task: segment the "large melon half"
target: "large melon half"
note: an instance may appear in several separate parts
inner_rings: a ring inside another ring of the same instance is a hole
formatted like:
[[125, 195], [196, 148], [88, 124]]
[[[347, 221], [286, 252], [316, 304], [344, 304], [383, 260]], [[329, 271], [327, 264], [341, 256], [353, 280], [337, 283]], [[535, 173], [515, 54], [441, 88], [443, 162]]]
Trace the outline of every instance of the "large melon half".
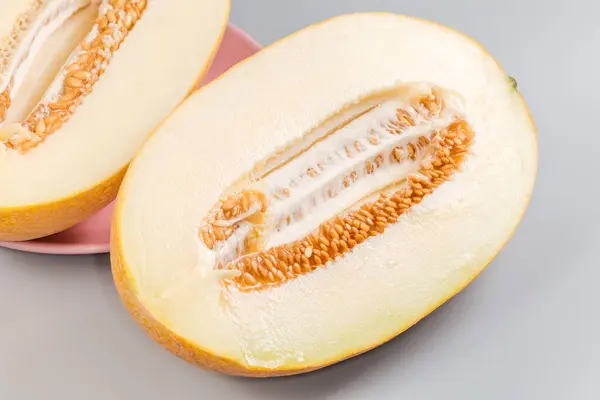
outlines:
[[311, 371], [367, 351], [403, 332], [471, 282], [504, 246], [522, 218], [534, 186], [537, 164], [536, 131], [527, 107], [512, 80], [477, 42], [448, 28], [412, 17], [382, 13], [345, 15], [311, 26], [265, 49], [187, 99], [144, 146], [128, 172], [117, 202], [111, 251], [114, 280], [128, 310], [159, 344], [186, 360], [223, 373], [251, 376], [276, 376]]

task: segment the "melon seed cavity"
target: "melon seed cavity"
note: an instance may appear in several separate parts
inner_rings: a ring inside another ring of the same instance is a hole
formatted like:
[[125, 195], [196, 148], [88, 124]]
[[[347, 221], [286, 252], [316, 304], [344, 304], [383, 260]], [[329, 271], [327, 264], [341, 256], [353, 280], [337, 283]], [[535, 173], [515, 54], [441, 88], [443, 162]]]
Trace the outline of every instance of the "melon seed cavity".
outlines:
[[356, 107], [341, 111], [335, 116], [336, 126], [307, 136], [257, 166], [250, 175], [254, 177], [237, 184], [233, 193], [222, 196], [208, 214], [199, 230], [200, 241], [216, 255], [215, 269], [238, 270], [239, 274], [229, 282], [244, 290], [256, 290], [280, 284], [323, 267], [346, 254], [373, 236], [384, 234], [387, 227], [399, 221], [401, 216], [451, 178], [459, 168], [474, 138], [474, 133], [465, 119], [462, 98], [456, 93], [429, 84], [409, 84], [364, 100]]
[[[92, 91], [94, 85], [107, 69], [114, 54], [137, 23], [148, 6], [148, 0], [104, 0], [98, 5], [96, 0], [32, 0], [32, 4], [27, 11], [18, 18], [10, 35], [0, 42], [0, 143], [7, 148], [22, 152], [26, 152], [40, 144], [49, 136], [61, 128], [75, 112], [77, 108]], [[28, 57], [32, 57], [30, 50], [39, 39], [43, 38], [78, 10], [91, 4], [99, 8], [98, 16], [92, 29], [80, 45], [75, 49], [39, 104], [31, 111], [25, 121], [17, 122], [4, 121], [19, 82], [15, 80], [24, 74], [20, 69]], [[15, 129], [15, 124], [21, 125], [22, 129]]]

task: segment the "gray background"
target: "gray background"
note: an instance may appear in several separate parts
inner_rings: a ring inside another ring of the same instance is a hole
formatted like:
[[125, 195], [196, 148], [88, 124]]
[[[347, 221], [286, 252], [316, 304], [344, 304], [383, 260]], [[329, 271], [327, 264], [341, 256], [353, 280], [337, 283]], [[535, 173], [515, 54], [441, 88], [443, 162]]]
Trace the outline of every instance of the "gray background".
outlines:
[[516, 234], [489, 268], [464, 291], [399, 338], [363, 356], [306, 376], [269, 380], [250, 380], [230, 378], [199, 370], [169, 354], [145, 336], [124, 310], [113, 288], [108, 256], [54, 257], [0, 250], [0, 399], [412, 399], [600, 399], [600, 323], [598, 319], [600, 265], [598, 254], [600, 231], [596, 180], [600, 139], [598, 129], [600, 74], [600, 3], [593, 0], [554, 1], [550, 0], [386, 0], [298, 0], [233, 0], [232, 20], [265, 45], [306, 25], [340, 13], [363, 10], [389, 10], [428, 18], [461, 30], [483, 43], [519, 82], [520, 88], [529, 104], [539, 129], [539, 175], [531, 205]]

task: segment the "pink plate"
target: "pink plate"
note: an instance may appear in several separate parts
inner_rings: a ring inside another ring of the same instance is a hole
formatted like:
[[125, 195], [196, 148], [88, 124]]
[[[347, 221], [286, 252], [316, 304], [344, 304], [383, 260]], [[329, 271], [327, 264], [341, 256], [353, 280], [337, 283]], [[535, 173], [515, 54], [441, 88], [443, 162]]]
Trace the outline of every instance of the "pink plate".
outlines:
[[[114, 205], [111, 204], [87, 220], [63, 232], [48, 237], [26, 242], [0, 242], [0, 247], [36, 253], [69, 255], [78, 254], [96, 254], [109, 252], [110, 222]], [[202, 84], [206, 84], [226, 71], [231, 67], [260, 50], [261, 46], [239, 28], [229, 24], [224, 35], [223, 41], [210, 70]]]

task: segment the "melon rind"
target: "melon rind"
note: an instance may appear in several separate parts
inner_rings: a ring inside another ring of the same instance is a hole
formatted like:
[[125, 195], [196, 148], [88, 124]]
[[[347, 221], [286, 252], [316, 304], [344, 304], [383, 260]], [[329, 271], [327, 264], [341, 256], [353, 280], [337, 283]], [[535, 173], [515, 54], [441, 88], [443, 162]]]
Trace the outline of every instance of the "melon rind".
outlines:
[[[186, 100], [146, 144], [132, 164], [119, 195], [112, 227], [111, 258], [114, 281], [126, 308], [154, 340], [178, 356], [197, 365], [227, 374], [257, 377], [292, 375], [319, 369], [370, 350], [399, 335], [467, 286], [494, 258], [514, 233], [529, 203], [537, 171], [537, 133], [526, 103], [497, 62], [475, 40], [438, 24], [407, 16], [384, 13], [360, 13], [336, 17], [302, 30], [262, 50]], [[467, 102], [467, 116], [475, 131], [475, 148], [453, 180], [443, 185], [381, 236], [370, 239], [343, 258], [322, 269], [261, 292], [224, 294], [219, 275], [198, 257], [197, 227], [220, 193], [256, 162], [315, 126], [337, 110], [368, 93], [404, 82], [428, 81], [464, 94]], [[211, 137], [196, 138], [198, 131], [215, 132]], [[159, 188], [152, 185], [156, 180], [164, 182]]]

